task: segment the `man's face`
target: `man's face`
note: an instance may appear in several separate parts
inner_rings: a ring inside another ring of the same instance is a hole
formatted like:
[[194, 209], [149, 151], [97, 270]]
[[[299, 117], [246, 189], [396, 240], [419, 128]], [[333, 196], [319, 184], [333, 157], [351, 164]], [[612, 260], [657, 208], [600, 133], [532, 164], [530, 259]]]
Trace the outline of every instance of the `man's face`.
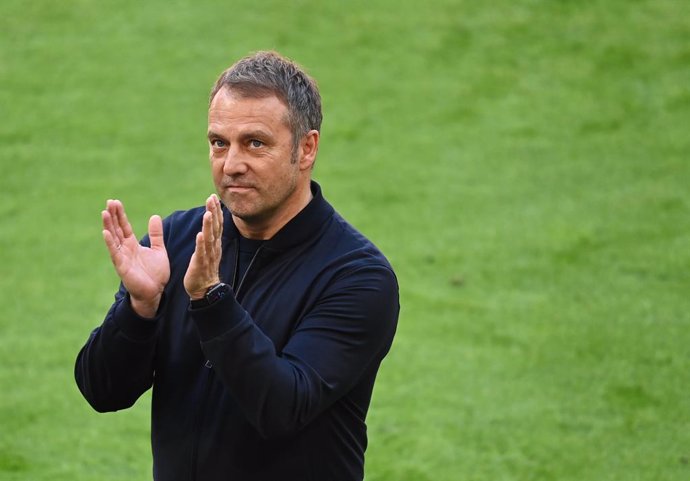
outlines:
[[243, 97], [225, 88], [215, 95], [209, 108], [208, 129], [211, 168], [218, 195], [239, 222], [255, 231], [264, 229], [271, 230], [272, 225], [285, 222], [301, 210], [299, 194], [304, 182], [305, 172], [293, 151], [292, 135], [287, 123], [287, 106], [275, 96], [260, 98]]

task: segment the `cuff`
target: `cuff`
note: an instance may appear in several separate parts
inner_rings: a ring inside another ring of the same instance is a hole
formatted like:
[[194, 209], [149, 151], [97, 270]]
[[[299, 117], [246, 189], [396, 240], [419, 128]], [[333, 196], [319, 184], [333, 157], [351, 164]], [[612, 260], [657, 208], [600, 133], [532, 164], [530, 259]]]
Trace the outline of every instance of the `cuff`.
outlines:
[[131, 300], [128, 292], [118, 306], [113, 316], [113, 320], [117, 326], [123, 333], [127, 337], [135, 341], [148, 341], [155, 334], [158, 322], [163, 316], [165, 309], [165, 293], [163, 294], [155, 318], [145, 318], [138, 315], [131, 306]]
[[227, 333], [242, 324], [243, 319], [249, 315], [246, 312], [236, 300], [233, 296], [228, 296], [209, 306], [194, 309], [190, 307], [188, 311], [191, 317], [195, 322], [201, 341], [204, 342]]

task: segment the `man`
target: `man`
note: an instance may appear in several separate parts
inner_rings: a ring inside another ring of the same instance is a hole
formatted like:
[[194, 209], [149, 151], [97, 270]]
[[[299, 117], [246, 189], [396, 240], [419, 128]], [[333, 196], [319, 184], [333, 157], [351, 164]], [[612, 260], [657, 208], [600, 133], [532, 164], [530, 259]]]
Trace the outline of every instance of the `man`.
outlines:
[[152, 386], [152, 442], [155, 480], [313, 480], [318, 481], [361, 480], [367, 441], [365, 420], [377, 371], [393, 340], [399, 309], [397, 280], [387, 260], [375, 247], [332, 209], [311, 177], [320, 139], [321, 101], [315, 82], [295, 64], [273, 52], [260, 52], [236, 63], [220, 76], [211, 93], [208, 122], [211, 168], [217, 193], [206, 199], [205, 206], [173, 214], [164, 220], [151, 216], [148, 236], [138, 243], [121, 202], [110, 199], [102, 215], [104, 240], [122, 284], [102, 325], [94, 330], [78, 356], [75, 371], [78, 387], [94, 409], [101, 412], [128, 408]]

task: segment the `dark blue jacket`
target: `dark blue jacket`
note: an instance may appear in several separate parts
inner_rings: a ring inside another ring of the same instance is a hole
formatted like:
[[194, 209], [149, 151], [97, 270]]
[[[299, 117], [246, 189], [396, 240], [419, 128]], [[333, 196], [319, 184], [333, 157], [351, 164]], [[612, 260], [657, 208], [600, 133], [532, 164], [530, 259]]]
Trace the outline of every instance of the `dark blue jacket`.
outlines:
[[235, 297], [228, 297], [206, 308], [192, 309], [182, 283], [201, 225], [204, 207], [174, 213], [164, 221], [165, 240], [172, 272], [156, 320], [140, 319], [131, 307], [127, 293], [122, 286], [102, 325], [93, 332], [78, 356], [75, 371], [77, 383], [86, 400], [98, 411], [115, 411], [129, 407], [152, 385], [152, 442], [155, 480], [238, 480], [361, 481], [367, 440], [365, 420], [377, 371], [393, 340], [399, 309], [397, 280], [388, 262], [376, 247], [338, 215], [322, 196], [318, 184], [312, 183], [313, 201], [259, 249], [242, 279], [236, 279], [239, 234], [226, 208], [220, 279], [233, 285]]

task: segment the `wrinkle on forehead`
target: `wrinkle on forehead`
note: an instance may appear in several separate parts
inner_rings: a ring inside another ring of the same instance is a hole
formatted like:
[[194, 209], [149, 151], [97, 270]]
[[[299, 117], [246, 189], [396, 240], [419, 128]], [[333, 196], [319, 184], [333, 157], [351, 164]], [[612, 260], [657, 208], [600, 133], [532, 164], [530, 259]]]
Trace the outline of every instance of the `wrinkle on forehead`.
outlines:
[[285, 126], [290, 128], [289, 115], [287, 104], [272, 92], [268, 90], [266, 96], [244, 95], [240, 92], [226, 88], [222, 88], [214, 97], [209, 108], [208, 116], [209, 124], [213, 122], [218, 122], [223, 123], [224, 119], [234, 111], [233, 107], [241, 103], [246, 110], [248, 105], [252, 104], [247, 113], [247, 117], [274, 116], [275, 114], [276, 103], [280, 104], [283, 108], [282, 120]]

